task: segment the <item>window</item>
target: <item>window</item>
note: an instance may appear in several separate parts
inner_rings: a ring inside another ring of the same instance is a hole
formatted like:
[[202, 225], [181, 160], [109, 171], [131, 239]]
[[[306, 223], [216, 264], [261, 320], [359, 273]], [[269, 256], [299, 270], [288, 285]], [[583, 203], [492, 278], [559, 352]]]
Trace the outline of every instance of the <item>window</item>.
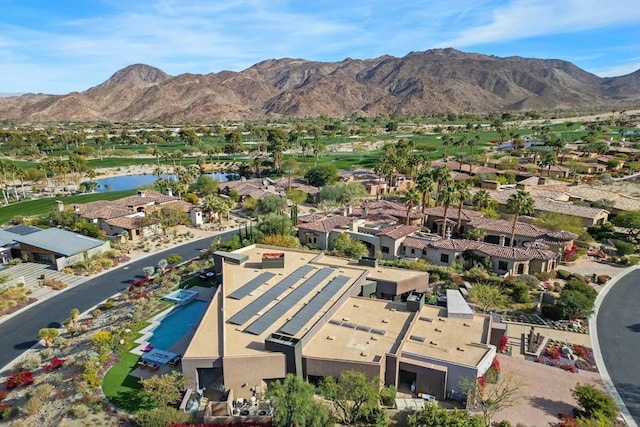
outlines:
[[441, 262], [445, 263], [449, 263], [449, 255], [447, 254], [441, 254], [440, 259]]
[[507, 271], [508, 269], [508, 263], [505, 261], [498, 261], [498, 269], [502, 271]]
[[390, 248], [385, 246], [382, 246], [381, 249], [382, 253], [389, 254], [390, 252]]
[[415, 254], [415, 250], [413, 247], [411, 250], [411, 254]]

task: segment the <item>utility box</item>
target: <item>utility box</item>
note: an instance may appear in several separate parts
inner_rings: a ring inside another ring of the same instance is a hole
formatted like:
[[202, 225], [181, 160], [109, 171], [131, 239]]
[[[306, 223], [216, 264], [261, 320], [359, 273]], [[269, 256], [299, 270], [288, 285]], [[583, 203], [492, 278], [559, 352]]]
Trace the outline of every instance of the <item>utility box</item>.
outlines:
[[285, 253], [266, 253], [262, 255], [262, 269], [273, 268], [285, 268]]

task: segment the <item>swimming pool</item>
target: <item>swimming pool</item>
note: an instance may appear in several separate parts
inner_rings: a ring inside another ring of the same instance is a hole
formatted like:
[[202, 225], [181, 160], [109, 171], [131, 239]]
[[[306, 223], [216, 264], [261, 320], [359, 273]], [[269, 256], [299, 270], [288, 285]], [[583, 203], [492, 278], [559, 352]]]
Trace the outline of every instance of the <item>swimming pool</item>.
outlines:
[[174, 308], [166, 317], [162, 319], [160, 325], [151, 331], [153, 333], [148, 342], [155, 348], [164, 350], [168, 350], [185, 336], [188, 332], [197, 327], [204, 314], [209, 303], [204, 301], [195, 300], [187, 304]]

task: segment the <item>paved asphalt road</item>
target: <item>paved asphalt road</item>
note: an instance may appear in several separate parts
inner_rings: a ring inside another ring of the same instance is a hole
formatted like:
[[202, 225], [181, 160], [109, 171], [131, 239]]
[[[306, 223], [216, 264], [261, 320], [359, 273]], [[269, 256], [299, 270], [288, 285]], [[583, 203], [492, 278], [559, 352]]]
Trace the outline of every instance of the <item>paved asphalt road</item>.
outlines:
[[71, 309], [76, 308], [83, 312], [127, 287], [133, 279], [143, 277], [142, 269], [147, 266], [156, 266], [159, 260], [174, 252], [181, 255], [184, 260], [199, 257], [200, 250], [209, 248], [213, 240], [218, 236], [225, 241], [238, 231], [234, 230], [216, 236], [203, 239], [155, 253], [145, 258], [115, 269], [75, 287], [63, 292], [0, 324], [0, 337], [2, 337], [2, 351], [0, 351], [0, 370], [25, 351], [30, 348], [38, 342], [38, 331], [45, 327], [59, 327], [68, 316]]
[[635, 422], [640, 424], [640, 319], [638, 308], [640, 300], [640, 270], [634, 270], [624, 276], [611, 288], [601, 304], [597, 318], [597, 336], [602, 357], [610, 377]]

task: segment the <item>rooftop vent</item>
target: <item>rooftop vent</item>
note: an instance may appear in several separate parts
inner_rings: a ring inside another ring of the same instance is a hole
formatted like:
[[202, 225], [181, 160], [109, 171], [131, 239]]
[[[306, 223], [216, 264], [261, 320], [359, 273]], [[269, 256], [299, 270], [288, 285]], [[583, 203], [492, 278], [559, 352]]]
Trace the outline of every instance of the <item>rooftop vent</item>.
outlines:
[[442, 332], [442, 330], [438, 328], [435, 328], [435, 331], [438, 332]]
[[363, 357], [368, 357], [368, 353], [364, 352], [363, 352], [359, 355]]
[[387, 319], [382, 319], [382, 323], [389, 323], [389, 320]]
[[459, 351], [464, 352], [465, 350], [463, 348], [459, 347], [457, 347], [457, 351]]
[[431, 342], [430, 340], [430, 344], [436, 346], [438, 345], [438, 343], [432, 340]]
[[353, 304], [354, 309], [355, 308], [359, 308], [361, 306], [358, 304]]
[[439, 321], [443, 322], [447, 321], [443, 318], [438, 318]]
[[378, 339], [377, 337], [373, 336], [372, 337], [371, 335], [370, 340], [375, 341], [379, 340]]
[[472, 326], [471, 325], [467, 323], [463, 323], [463, 326], [468, 327]]
[[327, 340], [331, 340], [331, 341], [335, 340], [335, 336], [327, 336], [326, 338]]
[[350, 319], [348, 317], [344, 317], [342, 320], [346, 322], [348, 322]]

